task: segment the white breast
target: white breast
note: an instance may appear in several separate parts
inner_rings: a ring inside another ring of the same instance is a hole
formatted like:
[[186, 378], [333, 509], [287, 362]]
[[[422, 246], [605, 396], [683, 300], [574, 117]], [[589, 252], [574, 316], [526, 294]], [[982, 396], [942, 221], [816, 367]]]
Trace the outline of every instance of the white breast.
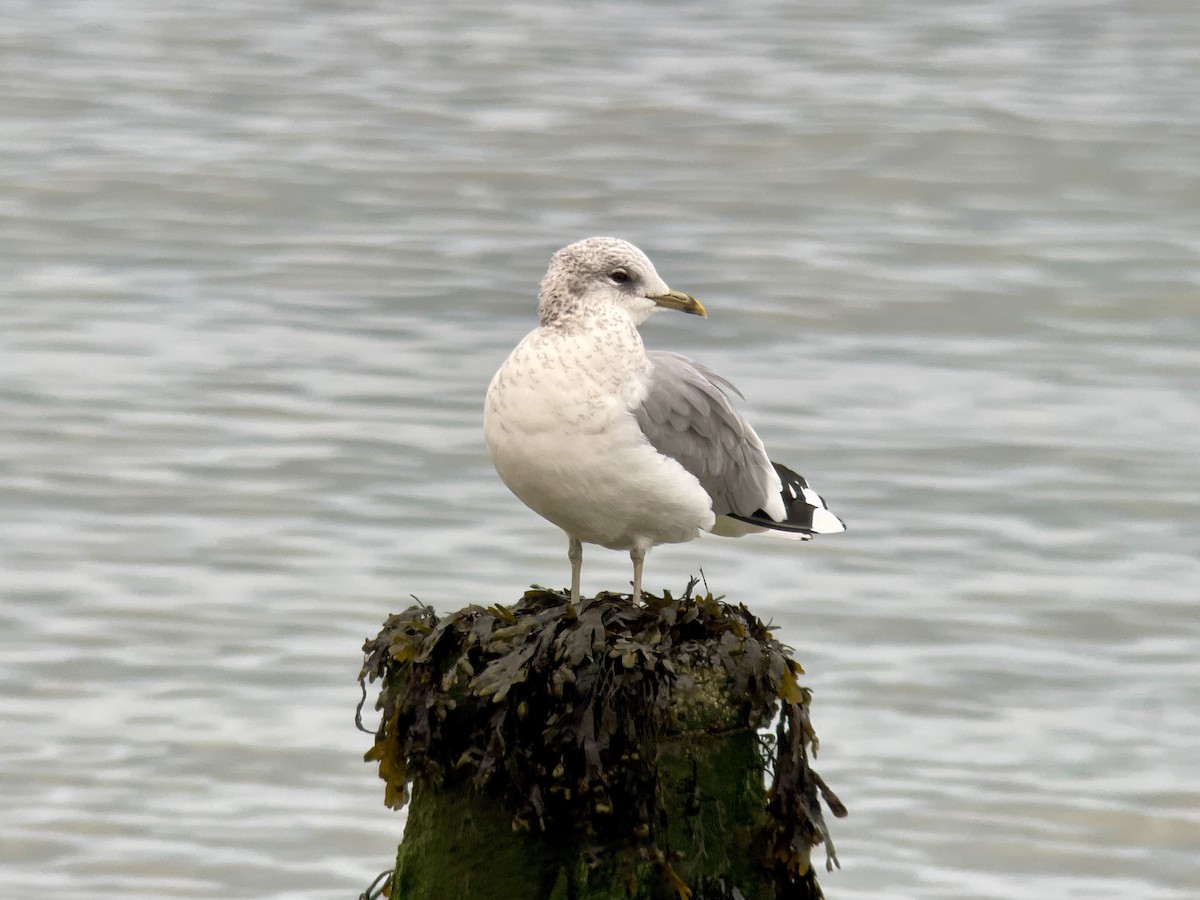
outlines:
[[485, 406], [484, 436], [501, 480], [528, 506], [578, 539], [616, 549], [690, 540], [715, 522], [709, 498], [696, 480], [677, 463], [654, 450], [645, 439], [631, 412], [645, 394], [646, 361], [640, 337], [630, 321], [626, 327], [584, 328], [577, 330], [535, 329], [515, 349], [490, 383]]

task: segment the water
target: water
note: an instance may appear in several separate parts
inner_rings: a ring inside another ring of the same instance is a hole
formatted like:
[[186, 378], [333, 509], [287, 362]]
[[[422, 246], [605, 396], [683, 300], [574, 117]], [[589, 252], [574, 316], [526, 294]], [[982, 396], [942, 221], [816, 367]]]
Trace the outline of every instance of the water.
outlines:
[[[1028, 897], [1182, 900], [1200, 895], [1200, 618], [1197, 614], [1200, 475], [1200, 11], [1191, 3], [820, 3], [512, 4], [9, 2], [0, 21], [0, 887], [3, 897], [322, 898], [353, 897], [390, 861], [404, 818], [388, 812], [352, 720], [361, 641], [414, 594], [439, 607], [514, 600], [527, 584], [566, 582], [565, 540], [510, 497], [492, 473], [480, 440], [480, 403], [489, 375], [533, 321], [533, 288], [554, 248], [587, 234], [617, 233], [646, 248], [671, 286], [700, 295], [711, 320], [661, 316], [646, 328], [649, 344], [693, 354], [735, 381], [773, 454], [811, 476], [852, 530], [808, 546], [707, 540], [650, 554], [646, 585], [679, 589], [692, 571], [779, 624], [808, 670], [823, 747], [818, 767], [852, 810], [834, 829], [845, 869], [823, 880], [830, 899]], [[593, 549], [585, 555], [584, 589], [617, 588], [629, 578], [625, 557]]]

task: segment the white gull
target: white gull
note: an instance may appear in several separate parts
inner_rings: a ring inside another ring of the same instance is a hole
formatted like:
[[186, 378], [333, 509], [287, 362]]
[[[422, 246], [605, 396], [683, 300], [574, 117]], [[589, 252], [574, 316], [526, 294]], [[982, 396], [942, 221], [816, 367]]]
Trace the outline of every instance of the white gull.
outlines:
[[633, 565], [633, 599], [640, 599], [644, 556], [655, 544], [687, 542], [706, 532], [730, 536], [765, 532], [801, 540], [846, 529], [802, 476], [770, 460], [760, 439], [729, 401], [729, 391], [741, 396], [729, 381], [678, 353], [645, 350], [637, 326], [662, 308], [706, 317], [705, 308], [691, 295], [670, 290], [641, 249], [616, 238], [594, 237], [569, 245], [555, 253], [539, 291], [539, 325], [516, 346], [492, 379], [485, 402], [484, 436], [499, 477], [521, 501], [568, 534], [572, 602], [579, 600], [583, 542], [629, 552]]

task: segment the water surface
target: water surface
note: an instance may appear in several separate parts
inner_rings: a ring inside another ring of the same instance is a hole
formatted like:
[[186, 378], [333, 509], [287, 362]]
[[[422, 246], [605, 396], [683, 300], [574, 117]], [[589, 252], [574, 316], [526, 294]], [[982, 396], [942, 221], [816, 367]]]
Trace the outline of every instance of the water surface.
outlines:
[[[874, 3], [599, 3], [560, 9], [534, 4], [108, 3], [5, 3], [0, 32], [0, 891], [5, 897], [352, 898], [391, 860], [404, 817], [388, 812], [352, 720], [361, 641], [414, 595], [440, 608], [514, 600], [529, 583], [566, 583], [565, 539], [510, 497], [491, 471], [480, 437], [480, 406], [489, 375], [533, 322], [534, 286], [554, 248], [589, 234], [615, 233], [643, 246], [671, 285], [703, 298], [711, 319], [661, 316], [645, 328], [648, 343], [692, 354], [736, 382], [772, 454], [809, 475], [851, 527], [847, 535], [802, 546], [711, 539], [650, 554], [647, 587], [680, 589], [691, 572], [780, 625], [810, 674], [823, 774], [852, 810], [834, 829], [844, 869], [823, 879], [832, 898], [1194, 898], [1200, 891], [1200, 663], [1198, 473], [1200, 450], [1200, 12], [1194, 4]], [[589, 549], [584, 590], [621, 587], [630, 576], [624, 555]]]

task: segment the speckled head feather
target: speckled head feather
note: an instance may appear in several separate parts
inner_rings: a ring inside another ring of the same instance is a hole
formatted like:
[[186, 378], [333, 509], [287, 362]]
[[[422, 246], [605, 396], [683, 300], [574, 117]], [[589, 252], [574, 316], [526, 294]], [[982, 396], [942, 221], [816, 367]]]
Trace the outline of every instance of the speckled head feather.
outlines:
[[543, 326], [555, 325], [605, 304], [625, 309], [638, 324], [658, 309], [651, 297], [668, 293], [669, 289], [647, 256], [637, 247], [621, 239], [610, 237], [592, 237], [563, 247], [554, 254], [548, 269], [540, 284], [539, 297], [539, 319]]

